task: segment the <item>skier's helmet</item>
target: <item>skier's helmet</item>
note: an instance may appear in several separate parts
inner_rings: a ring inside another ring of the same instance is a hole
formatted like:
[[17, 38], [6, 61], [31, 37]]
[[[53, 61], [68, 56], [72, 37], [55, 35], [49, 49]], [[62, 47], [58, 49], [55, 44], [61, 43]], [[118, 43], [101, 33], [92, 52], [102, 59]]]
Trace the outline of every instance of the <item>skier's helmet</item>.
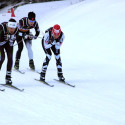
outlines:
[[29, 12], [28, 15], [28, 19], [32, 21], [35, 21], [36, 14], [33, 12]]
[[61, 33], [61, 29], [59, 25], [57, 24], [53, 26], [52, 32], [55, 36], [59, 36]]
[[17, 23], [15, 19], [11, 18], [10, 18], [8, 22], [8, 27], [13, 28], [17, 28]]

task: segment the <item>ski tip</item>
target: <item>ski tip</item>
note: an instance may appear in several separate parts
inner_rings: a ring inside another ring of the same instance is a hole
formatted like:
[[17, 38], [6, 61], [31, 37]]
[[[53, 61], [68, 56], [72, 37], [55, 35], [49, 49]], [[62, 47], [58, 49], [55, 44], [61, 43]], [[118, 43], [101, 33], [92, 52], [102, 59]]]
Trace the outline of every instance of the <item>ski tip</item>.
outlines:
[[54, 87], [54, 85], [49, 86], [52, 87]]
[[40, 74], [41, 72], [35, 69], [26, 68], [29, 70], [37, 73]]
[[6, 90], [4, 89], [0, 89], [0, 91], [4, 92]]
[[24, 90], [25, 89], [21, 89], [20, 92], [23, 92]]
[[25, 72], [21, 70], [17, 69], [14, 68], [13, 70], [22, 74], [25, 74]]

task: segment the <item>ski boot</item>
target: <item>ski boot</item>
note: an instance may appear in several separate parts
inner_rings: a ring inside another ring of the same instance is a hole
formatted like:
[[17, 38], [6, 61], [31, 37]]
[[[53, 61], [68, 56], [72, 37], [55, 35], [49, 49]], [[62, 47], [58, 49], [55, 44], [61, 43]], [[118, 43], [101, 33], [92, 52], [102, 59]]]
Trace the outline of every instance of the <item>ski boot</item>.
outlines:
[[14, 67], [17, 71], [19, 68], [19, 59], [15, 61], [15, 63]]
[[65, 78], [64, 78], [62, 73], [58, 73], [58, 77], [60, 81], [65, 81]]
[[6, 76], [5, 80], [7, 85], [12, 85], [11, 76], [7, 75]]
[[45, 74], [46, 73], [42, 72], [40, 74], [40, 79], [41, 81], [45, 81]]
[[33, 70], [35, 70], [35, 67], [33, 59], [32, 58], [29, 62], [29, 67]]

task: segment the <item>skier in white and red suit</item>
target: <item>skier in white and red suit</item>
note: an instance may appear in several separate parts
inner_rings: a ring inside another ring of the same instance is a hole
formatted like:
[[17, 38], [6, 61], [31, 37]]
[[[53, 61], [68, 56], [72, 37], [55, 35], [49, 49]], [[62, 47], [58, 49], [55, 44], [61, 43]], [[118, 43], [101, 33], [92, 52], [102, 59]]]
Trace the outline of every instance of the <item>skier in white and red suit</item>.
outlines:
[[46, 55], [46, 57], [43, 63], [42, 70], [40, 74], [40, 79], [41, 81], [45, 81], [45, 77], [48, 65], [52, 55], [52, 51], [53, 52], [55, 56], [57, 69], [57, 73], [59, 80], [65, 81], [64, 80], [66, 79], [63, 76], [62, 68], [62, 64], [60, 54], [60, 48], [63, 42], [64, 38], [64, 34], [61, 30], [60, 26], [57, 24], [55, 25], [54, 26], [50, 28], [45, 31], [45, 34], [42, 40], [42, 46]]

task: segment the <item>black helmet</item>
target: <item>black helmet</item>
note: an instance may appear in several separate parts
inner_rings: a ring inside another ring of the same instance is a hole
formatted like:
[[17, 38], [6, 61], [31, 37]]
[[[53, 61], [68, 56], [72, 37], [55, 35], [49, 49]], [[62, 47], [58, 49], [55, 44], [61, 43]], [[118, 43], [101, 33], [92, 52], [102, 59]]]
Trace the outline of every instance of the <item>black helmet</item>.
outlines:
[[28, 15], [28, 19], [34, 21], [36, 16], [37, 15], [33, 12], [29, 12]]
[[12, 18], [11, 19], [10, 17], [9, 22], [16, 22], [16, 20]]

